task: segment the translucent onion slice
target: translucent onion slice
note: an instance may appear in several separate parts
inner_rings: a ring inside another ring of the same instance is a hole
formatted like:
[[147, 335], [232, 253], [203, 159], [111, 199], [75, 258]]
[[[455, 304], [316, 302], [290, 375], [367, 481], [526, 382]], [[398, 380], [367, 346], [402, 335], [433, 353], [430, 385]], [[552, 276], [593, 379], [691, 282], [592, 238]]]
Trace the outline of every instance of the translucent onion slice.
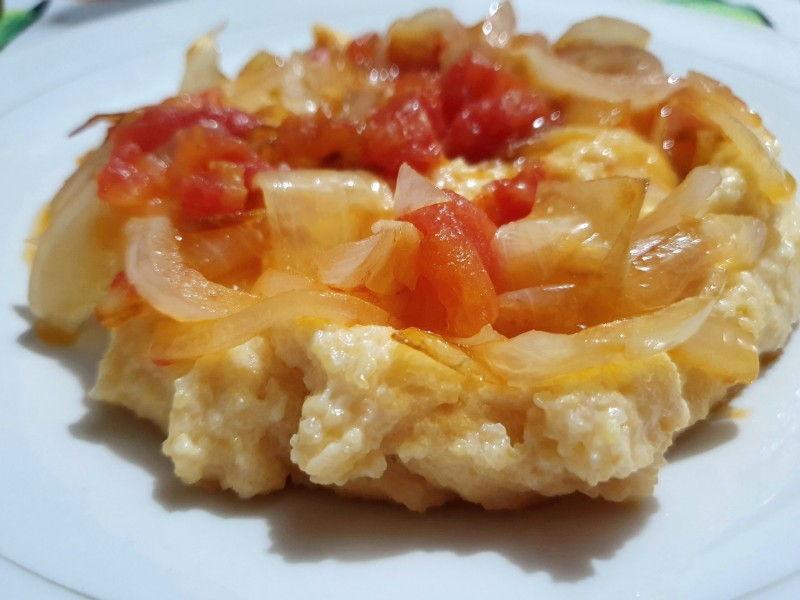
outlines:
[[531, 287], [504, 293], [498, 296], [499, 315], [493, 326], [499, 332], [507, 336], [514, 336], [532, 330], [546, 331], [560, 333], [573, 333], [579, 329], [581, 312], [580, 308], [582, 300], [575, 284], [560, 284]]
[[97, 301], [94, 310], [95, 318], [105, 327], [111, 329], [119, 327], [142, 312], [145, 305], [123, 273], [119, 273], [111, 283], [106, 294]]
[[254, 283], [250, 290], [252, 294], [262, 297], [272, 297], [284, 292], [302, 290], [314, 290], [325, 291], [329, 289], [322, 284], [307, 276], [301, 274], [273, 269], [265, 269]]
[[492, 244], [499, 266], [501, 289], [506, 290], [522, 289], [554, 279], [561, 266], [579, 251], [582, 244], [590, 239], [592, 234], [588, 223], [577, 215], [557, 215], [546, 219], [528, 218], [509, 223], [499, 228], [493, 240]]
[[204, 276], [213, 279], [242, 270], [253, 263], [260, 265], [264, 250], [264, 232], [258, 220], [250, 218], [230, 225], [182, 233], [181, 254], [189, 265], [199, 270]]
[[273, 119], [265, 119], [272, 124], [277, 126], [288, 112], [280, 103], [281, 78], [283, 77], [283, 60], [276, 56], [263, 51], [255, 54], [232, 81], [228, 88], [227, 101], [234, 107], [249, 112], [260, 112], [262, 117], [270, 117], [262, 113], [268, 107], [279, 114], [273, 115]]
[[697, 368], [711, 376], [718, 377], [727, 383], [750, 383], [758, 377], [760, 367], [759, 354], [754, 334], [741, 328], [738, 323], [738, 319], [731, 319], [712, 313], [695, 334], [685, 342], [672, 349], [670, 353], [671, 357], [682, 365]]
[[275, 171], [260, 173], [254, 181], [263, 192], [265, 201], [268, 233], [268, 258], [272, 267], [302, 273], [313, 277], [317, 276], [317, 259], [322, 253], [339, 244], [359, 240], [369, 235], [371, 226], [377, 220], [391, 217], [392, 191], [382, 179], [364, 172], [303, 169], [288, 171]]
[[313, 318], [324, 322], [347, 326], [358, 324], [388, 325], [390, 318], [387, 312], [361, 299], [342, 293], [307, 290], [284, 292], [265, 299], [225, 318], [192, 324], [171, 322], [160, 323], [155, 330], [151, 344], [150, 355], [153, 360], [172, 361], [192, 359], [211, 353], [230, 349], [264, 332], [277, 324], [291, 322], [301, 318]]
[[465, 338], [460, 338], [454, 337], [448, 338], [448, 341], [463, 347], [467, 347], [505, 340], [508, 337], [500, 333], [491, 325], [486, 325], [478, 331], [479, 332], [472, 336]]
[[220, 318], [241, 310], [255, 301], [255, 296], [220, 285], [207, 279], [198, 271], [189, 267], [180, 253], [177, 232], [168, 217], [157, 216], [144, 218], [132, 218], [126, 226], [127, 247], [125, 257], [125, 273], [141, 297], [158, 311], [178, 321], [195, 321]]
[[664, 72], [662, 63], [653, 55], [645, 50], [625, 45], [606, 46], [580, 45], [565, 48], [557, 53], [559, 57], [591, 73], [612, 76], [625, 76], [641, 78], [646, 77], [663, 77]]
[[651, 37], [649, 31], [636, 24], [618, 18], [603, 16], [598, 16], [574, 24], [555, 42], [554, 47], [556, 51], [569, 46], [586, 44], [607, 46], [622, 45], [645, 49]]
[[373, 227], [374, 234], [365, 239], [336, 246], [322, 255], [319, 261], [320, 280], [324, 283], [339, 288], [348, 290], [362, 287], [382, 295], [392, 294], [404, 289], [414, 289], [418, 275], [417, 254], [422, 234], [410, 223], [395, 221], [379, 221]]
[[57, 219], [61, 210], [67, 210], [72, 204], [82, 204], [87, 202], [86, 197], [97, 199], [95, 179], [97, 174], [105, 165], [111, 154], [112, 146], [109, 141], [98, 148], [89, 152], [79, 161], [79, 165], [75, 172], [71, 175], [51, 201], [49, 207], [51, 223]]
[[481, 381], [492, 381], [496, 378], [486, 367], [472, 357], [469, 352], [468, 347], [483, 340], [488, 341], [496, 341], [504, 338], [492, 330], [490, 326], [486, 326], [475, 336], [469, 338], [445, 339], [436, 334], [415, 328], [404, 329], [393, 332], [392, 337], [395, 341], [425, 354], [439, 363], [469, 378], [477, 378]]
[[[482, 22], [468, 28], [460, 24], [451, 14], [452, 22], [443, 24], [440, 49], [438, 59], [440, 72], [445, 73], [463, 57], [466, 52], [477, 51], [482, 54], [487, 54], [491, 55], [494, 49], [490, 44], [489, 37], [500, 37], [505, 29], [506, 21], [496, 23], [492, 22], [491, 29], [495, 31], [495, 35], [490, 31], [488, 36], [484, 32], [484, 23]], [[503, 20], [507, 18], [507, 11], [505, 7], [499, 19]], [[490, 14], [487, 20], [491, 20], [495, 16]]]
[[504, 48], [508, 46], [512, 39], [516, 30], [516, 16], [511, 3], [504, 1], [499, 2], [501, 3], [493, 4], [490, 9], [489, 16], [485, 19], [481, 25], [481, 31], [484, 37], [485, 42], [492, 48]]
[[662, 230], [651, 236], [641, 238], [634, 243], [629, 255], [629, 268], [625, 276], [619, 307], [621, 315], [639, 314], [663, 307], [685, 298], [701, 293], [714, 272], [716, 260], [713, 255], [715, 243], [701, 232], [698, 221], [694, 221]]
[[179, 89], [180, 93], [187, 94], [192, 94], [215, 88], [223, 84], [226, 80], [219, 67], [220, 55], [217, 45], [217, 36], [221, 30], [221, 26], [200, 37], [191, 45], [186, 54], [184, 74]]
[[399, 169], [394, 196], [394, 208], [396, 217], [400, 217], [422, 207], [448, 201], [448, 196], [427, 179], [412, 168], [405, 162]]
[[603, 276], [608, 288], [620, 280], [626, 262], [632, 228], [641, 208], [646, 186], [645, 180], [622, 177], [616, 177], [584, 182], [568, 182], [546, 181], [539, 184], [535, 205], [527, 218], [501, 226], [495, 235], [493, 243], [500, 269], [501, 287], [505, 292], [554, 282], [563, 283], [574, 281], [576, 276]]
[[692, 170], [682, 182], [655, 207], [652, 211], [636, 223], [633, 235], [634, 239], [639, 239], [678, 225], [684, 221], [702, 216], [708, 206], [711, 195], [718, 187], [722, 181], [720, 171], [711, 167], [699, 167]]
[[228, 102], [233, 106], [249, 112], [257, 112], [264, 121], [272, 125], [278, 125], [289, 113], [300, 114], [322, 111], [338, 111], [347, 96], [356, 86], [356, 68], [351, 66], [345, 61], [334, 61], [334, 66], [328, 61], [314, 60], [310, 53], [295, 53], [286, 59], [264, 52], [255, 55], [226, 88]]
[[473, 347], [470, 352], [484, 361], [495, 372], [501, 375], [511, 384], [539, 384], [575, 372], [653, 355], [670, 350], [693, 336], [706, 320], [714, 304], [714, 299], [694, 296], [650, 314], [600, 325], [572, 334], [564, 334], [530, 331], [505, 341]]
[[555, 54], [551, 48], [536, 38], [531, 38], [529, 43], [517, 51], [515, 55], [536, 86], [556, 96], [574, 96], [612, 102], [628, 102], [634, 110], [644, 109], [659, 104], [683, 85], [679, 79], [663, 74], [646, 73], [641, 75], [612, 75], [592, 73]]
[[760, 140], [770, 155], [776, 158], [780, 153], [780, 146], [776, 138], [765, 126], [761, 117], [754, 111], [726, 85], [704, 74], [694, 71], [690, 71], [685, 78], [688, 89], [701, 95], [746, 125]]
[[791, 198], [796, 190], [796, 183], [792, 175], [783, 168], [776, 158], [778, 151], [775, 140], [760, 123], [760, 119], [748, 110], [744, 104], [733, 96], [729, 89], [716, 81], [696, 73], [690, 73], [687, 79], [688, 87], [682, 101], [696, 115], [716, 125], [733, 144], [753, 168], [761, 189], [767, 197], [776, 202]]
[[120, 246], [121, 226], [111, 214], [109, 208], [98, 200], [94, 177], [108, 159], [111, 146], [107, 144], [90, 153], [53, 199], [49, 208], [49, 224], [37, 241], [29, 286], [29, 305], [33, 314], [52, 328], [73, 333], [91, 314], [96, 302], [106, 291], [113, 278], [122, 268]]
[[405, 64], [414, 64], [420, 66], [434, 66], [443, 46], [452, 33], [464, 31], [462, 27], [450, 10], [442, 9], [427, 9], [408, 18], [402, 18], [394, 21], [387, 31], [386, 38], [390, 59], [399, 60]]

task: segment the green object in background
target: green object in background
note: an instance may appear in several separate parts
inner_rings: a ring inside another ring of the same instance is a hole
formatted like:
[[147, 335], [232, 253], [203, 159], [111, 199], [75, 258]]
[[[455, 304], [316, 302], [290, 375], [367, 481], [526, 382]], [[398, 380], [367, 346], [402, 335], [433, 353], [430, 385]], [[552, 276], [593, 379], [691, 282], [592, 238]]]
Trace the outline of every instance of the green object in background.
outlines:
[[[670, 4], [683, 5], [747, 22], [772, 27], [771, 21], [755, 7], [734, 4], [721, 0], [659, 0]], [[3, 2], [0, 0], [0, 51], [4, 48], [8, 43], [32, 24], [43, 14], [51, 0], [42, 0], [30, 10], [3, 11]]]
[[661, 0], [664, 2], [672, 4], [683, 5], [743, 21], [765, 26], [772, 27], [772, 24], [766, 16], [757, 9], [751, 6], [732, 4], [723, 0]]
[[2, 11], [2, 1], [0, 1], [0, 51], [13, 39], [38, 19], [45, 10], [49, 4], [50, 0], [42, 0], [31, 9], [27, 10]]

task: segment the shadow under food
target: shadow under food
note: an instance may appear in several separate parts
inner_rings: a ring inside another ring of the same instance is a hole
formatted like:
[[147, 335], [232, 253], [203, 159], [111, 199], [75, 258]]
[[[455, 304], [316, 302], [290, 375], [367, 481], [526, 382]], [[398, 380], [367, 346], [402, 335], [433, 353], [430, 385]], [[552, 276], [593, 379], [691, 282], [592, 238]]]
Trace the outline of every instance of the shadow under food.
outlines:
[[84, 391], [88, 393], [95, 381], [97, 366], [106, 346], [107, 331], [98, 325], [88, 325], [82, 329], [74, 344], [67, 346], [54, 345], [46, 343], [39, 338], [34, 329], [36, 320], [28, 307], [24, 306], [14, 306], [12, 310], [29, 323], [29, 328], [17, 337], [17, 343], [28, 351], [47, 357], [58, 363], [77, 377]]
[[679, 435], [664, 456], [668, 463], [673, 463], [705, 453], [736, 438], [739, 431], [738, 425], [728, 417], [716, 416], [712, 414], [710, 418], [700, 421]]
[[170, 461], [160, 450], [164, 436], [160, 429], [152, 423], [138, 417], [126, 409], [86, 399], [87, 412], [81, 419], [70, 426], [70, 432], [75, 438], [106, 447], [126, 462], [139, 465], [155, 477], [156, 481], [175, 479]]
[[519, 511], [488, 512], [478, 507], [464, 504], [454, 504], [422, 514], [410, 513], [401, 507], [348, 500], [309, 490], [290, 490], [268, 509], [272, 550], [291, 563], [315, 562], [332, 558], [342, 561], [362, 562], [415, 551], [432, 552], [450, 552], [463, 556], [485, 552], [496, 552], [526, 572], [547, 572], [554, 581], [576, 581], [594, 575], [593, 560], [612, 558], [625, 542], [638, 533], [658, 507], [657, 501], [651, 499], [636, 503], [616, 504], [573, 495]]
[[[459, 502], [420, 515], [393, 504], [341, 498], [326, 490], [297, 487], [244, 501], [233, 494], [183, 485], [174, 475], [171, 461], [160, 451], [164, 435], [153, 423], [137, 417], [126, 409], [85, 399], [86, 414], [69, 428], [75, 438], [105, 447], [127, 462], [141, 466], [154, 477], [153, 499], [169, 511], [204, 510], [224, 518], [263, 518], [269, 539], [266, 551], [278, 555], [290, 563], [313, 563], [330, 559], [346, 562], [364, 562], [415, 552], [448, 552], [463, 556], [494, 551], [526, 572], [547, 572], [554, 581], [575, 581], [594, 575], [593, 560], [609, 559], [642, 529], [659, 504], [653, 499], [636, 503], [616, 504], [575, 495], [543, 503], [523, 511], [491, 512]], [[95, 369], [104, 345], [92, 330], [67, 350], [45, 345], [30, 330], [17, 338], [22, 347], [52, 358], [76, 374], [87, 392], [94, 383]], [[32, 322], [23, 308], [16, 311]]]

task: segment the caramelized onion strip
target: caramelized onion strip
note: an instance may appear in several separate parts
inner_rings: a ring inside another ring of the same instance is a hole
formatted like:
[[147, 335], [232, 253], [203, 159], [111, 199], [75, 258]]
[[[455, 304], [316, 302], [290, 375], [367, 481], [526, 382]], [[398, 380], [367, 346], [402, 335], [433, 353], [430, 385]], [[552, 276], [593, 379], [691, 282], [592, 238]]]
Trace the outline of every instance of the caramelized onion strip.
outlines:
[[646, 48], [650, 39], [649, 31], [638, 25], [618, 18], [605, 16], [597, 16], [574, 24], [557, 40], [554, 46], [557, 50], [568, 46], [588, 44], [597, 45], [622, 45], [642, 49]]
[[552, 49], [540, 40], [533, 39], [525, 47], [519, 50], [517, 55], [535, 85], [556, 96], [574, 96], [609, 102], [620, 103], [629, 102], [632, 109], [637, 110], [653, 106], [663, 101], [682, 86], [681, 80], [658, 73], [647, 73], [641, 76], [592, 73], [556, 55]]
[[281, 293], [263, 300], [225, 318], [191, 324], [172, 322], [161, 323], [155, 330], [149, 354], [153, 360], [172, 361], [191, 359], [211, 353], [229, 349], [242, 343], [280, 323], [293, 321], [302, 318], [312, 318], [341, 325], [368, 324], [389, 325], [389, 315], [383, 310], [361, 299], [342, 293], [312, 290], [300, 290]]
[[198, 271], [188, 266], [180, 253], [176, 230], [166, 216], [130, 219], [126, 227], [127, 244], [125, 267], [126, 275], [141, 297], [158, 311], [178, 321], [196, 321], [223, 317], [242, 309], [255, 301], [255, 296], [210, 281]]
[[644, 357], [667, 351], [690, 338], [706, 320], [714, 306], [714, 299], [707, 297], [692, 297], [649, 314], [595, 326], [574, 334], [559, 334], [540, 331], [530, 331], [504, 341], [473, 347], [472, 352], [511, 384], [537, 384], [546, 382], [568, 374]]

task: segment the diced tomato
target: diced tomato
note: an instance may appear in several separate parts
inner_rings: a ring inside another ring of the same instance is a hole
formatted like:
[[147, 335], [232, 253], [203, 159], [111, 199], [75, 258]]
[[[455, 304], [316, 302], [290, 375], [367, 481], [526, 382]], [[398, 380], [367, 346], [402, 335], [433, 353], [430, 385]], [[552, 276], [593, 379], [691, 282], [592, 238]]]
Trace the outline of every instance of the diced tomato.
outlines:
[[181, 206], [183, 215], [191, 219], [237, 213], [242, 212], [245, 208], [248, 196], [248, 191], [244, 184], [244, 168], [230, 163], [222, 163], [211, 164], [206, 171], [191, 175], [176, 182], [174, 189]]
[[546, 124], [551, 112], [543, 96], [525, 89], [510, 89], [497, 96], [488, 96], [467, 105], [457, 114], [451, 124], [445, 148], [449, 156], [462, 156], [471, 162], [490, 158], [507, 151], [512, 143], [532, 136], [536, 130], [537, 121], [542, 125]]
[[[497, 296], [490, 274], [493, 262], [490, 243], [495, 227], [481, 210], [466, 200], [451, 193], [455, 200], [422, 207], [401, 218], [415, 225], [423, 234], [419, 251], [420, 277], [423, 282], [416, 298], [412, 297], [408, 317], [413, 324], [421, 322], [428, 328], [461, 337], [471, 336], [496, 319], [498, 312]], [[429, 291], [434, 293], [444, 310], [446, 322], [434, 327], [427, 323], [436, 312], [430, 305]]]
[[259, 159], [254, 150], [241, 140], [219, 131], [199, 126], [195, 126], [187, 131], [182, 131], [176, 136], [177, 148], [167, 174], [167, 178], [184, 216], [191, 219], [237, 213], [245, 210], [249, 193], [245, 175], [247, 169], [254, 170], [258, 167]]
[[452, 190], [444, 189], [443, 191], [451, 200], [454, 204], [453, 210], [455, 210], [461, 227], [466, 237], [473, 242], [490, 277], [494, 282], [497, 269], [497, 262], [492, 249], [492, 240], [498, 228], [491, 220], [483, 209]]
[[479, 206], [483, 209], [490, 220], [498, 226], [523, 218], [529, 214], [534, 204], [538, 184], [544, 177], [544, 172], [538, 164], [533, 163], [525, 166], [516, 176], [510, 179], [496, 180], [486, 185], [474, 201]]
[[97, 182], [99, 198], [112, 206], [123, 208], [133, 208], [141, 204], [143, 198], [158, 196], [167, 165], [156, 157], [145, 153], [134, 143], [124, 143], [113, 148], [110, 158], [98, 175]]
[[176, 137], [177, 146], [174, 155], [170, 174], [173, 178], [182, 176], [202, 168], [212, 161], [222, 161], [241, 164], [254, 160], [255, 152], [243, 141], [219, 131], [199, 126], [195, 126], [185, 131], [181, 131]]
[[268, 167], [242, 138], [257, 125], [257, 121], [245, 113], [229, 108], [164, 104], [147, 110], [133, 122], [119, 125], [112, 130], [110, 138], [114, 145], [110, 159], [98, 176], [98, 194], [100, 199], [114, 206], [135, 211], [157, 206], [162, 210], [173, 211], [185, 218], [194, 219], [242, 212], [258, 200], [258, 193], [252, 186], [255, 173]]
[[137, 119], [129, 123], [124, 122], [113, 128], [110, 135], [112, 142], [118, 145], [128, 143], [136, 144], [143, 152], [151, 152], [169, 141], [178, 131], [197, 125], [201, 125], [211, 128], [222, 128], [233, 136], [243, 138], [259, 125], [259, 120], [246, 113], [230, 107], [205, 106], [198, 108], [188, 108], [166, 104], [146, 108]]
[[362, 157], [366, 164], [377, 168], [391, 176], [396, 175], [402, 163], [407, 163], [418, 171], [425, 172], [439, 162], [441, 154], [441, 145], [436, 129], [440, 120], [438, 104], [434, 102], [423, 92], [412, 91], [396, 95], [369, 117], [363, 135]]
[[468, 54], [452, 67], [442, 83], [442, 96], [443, 112], [450, 126], [444, 149], [448, 156], [462, 156], [472, 162], [493, 157], [508, 150], [511, 144], [531, 136], [539, 129], [550, 124], [554, 112], [543, 95], [532, 91], [525, 80], [500, 70], [478, 55]]
[[427, 278], [421, 276], [416, 283], [415, 289], [409, 293], [405, 304], [400, 313], [401, 321], [406, 324], [423, 330], [444, 333], [447, 327], [448, 317], [445, 307], [440, 299], [437, 291]]
[[503, 79], [503, 74], [485, 58], [478, 54], [472, 53], [467, 53], [447, 72], [442, 85], [442, 103], [445, 119], [449, 122], [453, 120], [463, 107], [479, 99], [498, 86], [498, 79]]
[[393, 95], [416, 95], [430, 120], [437, 137], [442, 137], [446, 131], [446, 123], [442, 107], [441, 79], [439, 73], [434, 71], [401, 71], [393, 82]]

